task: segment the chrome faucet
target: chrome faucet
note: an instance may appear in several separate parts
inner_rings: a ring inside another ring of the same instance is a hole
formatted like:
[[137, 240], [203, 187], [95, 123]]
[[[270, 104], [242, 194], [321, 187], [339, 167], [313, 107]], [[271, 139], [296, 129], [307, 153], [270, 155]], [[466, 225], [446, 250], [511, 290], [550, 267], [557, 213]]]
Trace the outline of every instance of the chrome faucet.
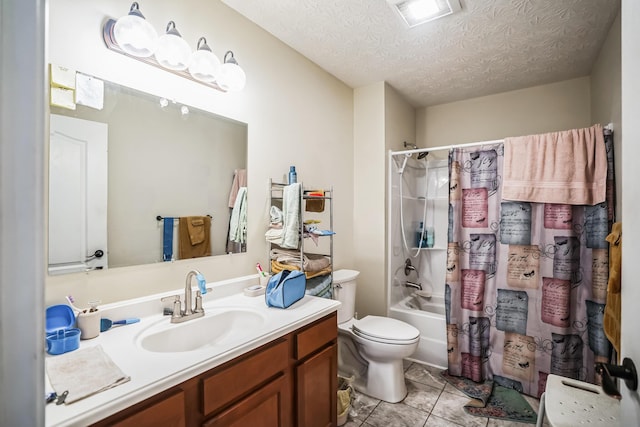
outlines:
[[419, 278], [419, 273], [417, 269], [413, 266], [410, 259], [408, 258], [407, 258], [404, 265], [404, 272], [405, 276], [409, 276], [409, 275], [413, 270], [415, 272], [417, 277]]
[[422, 290], [422, 285], [419, 283], [412, 282], [410, 281], [406, 281], [404, 284], [405, 287], [409, 287], [414, 288], [418, 290]]
[[[179, 295], [175, 295], [171, 297], [165, 297], [160, 300], [164, 301], [167, 299], [173, 298], [173, 310], [171, 318], [171, 323], [179, 323], [204, 316], [204, 310], [202, 306], [202, 296], [212, 289], [206, 287], [206, 282], [203, 275], [197, 270], [192, 270], [187, 273], [185, 284], [184, 297], [184, 310], [182, 310], [182, 306]], [[197, 279], [199, 288], [196, 292], [195, 302], [195, 306], [192, 305], [192, 293], [191, 282], [194, 276]]]
[[192, 278], [198, 275], [202, 275], [196, 270], [192, 270], [187, 273], [185, 284], [185, 308], [183, 316], [189, 316], [194, 314], [196, 312], [192, 308], [191, 302], [192, 300], [192, 293], [191, 282]]

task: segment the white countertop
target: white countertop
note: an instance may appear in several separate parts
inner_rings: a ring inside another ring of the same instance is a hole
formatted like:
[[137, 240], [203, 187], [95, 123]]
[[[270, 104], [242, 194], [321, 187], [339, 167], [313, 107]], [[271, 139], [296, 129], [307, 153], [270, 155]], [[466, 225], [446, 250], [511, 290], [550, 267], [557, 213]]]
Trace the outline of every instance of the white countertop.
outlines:
[[[224, 309], [235, 308], [255, 310], [264, 316], [265, 322], [244, 334], [244, 339], [223, 345], [207, 346], [192, 351], [161, 353], [147, 351], [138, 344], [139, 336], [149, 328], [163, 322], [170, 323], [170, 316], [162, 316], [162, 306], [159, 302], [160, 297], [176, 292], [142, 298], [135, 301], [104, 307], [102, 317], [118, 320], [127, 317], [141, 317], [140, 323], [115, 327], [93, 339], [80, 341], [80, 349], [100, 345], [113, 361], [132, 380], [70, 404], [58, 405], [51, 403], [45, 406], [45, 426], [84, 426], [96, 422], [130, 406], [271, 341], [337, 310], [340, 302], [328, 299], [306, 296], [287, 309], [270, 308], [265, 305], [264, 296], [250, 297], [237, 293], [221, 297], [215, 289], [203, 297], [205, 317]], [[47, 377], [45, 387], [46, 392], [53, 391]], [[45, 360], [55, 357], [47, 354]]]

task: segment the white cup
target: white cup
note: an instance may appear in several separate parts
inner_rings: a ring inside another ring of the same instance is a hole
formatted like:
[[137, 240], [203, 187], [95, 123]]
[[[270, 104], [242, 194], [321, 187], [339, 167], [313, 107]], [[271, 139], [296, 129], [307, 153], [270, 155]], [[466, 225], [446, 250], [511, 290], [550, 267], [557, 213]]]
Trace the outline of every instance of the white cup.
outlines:
[[81, 332], [80, 339], [89, 339], [94, 338], [98, 336], [100, 332], [100, 315], [98, 310], [91, 312], [82, 312], [78, 314], [77, 321], [77, 325]]
[[259, 277], [259, 282], [260, 286], [266, 287], [271, 277], [271, 275], [267, 274], [265, 276], [261, 275]]

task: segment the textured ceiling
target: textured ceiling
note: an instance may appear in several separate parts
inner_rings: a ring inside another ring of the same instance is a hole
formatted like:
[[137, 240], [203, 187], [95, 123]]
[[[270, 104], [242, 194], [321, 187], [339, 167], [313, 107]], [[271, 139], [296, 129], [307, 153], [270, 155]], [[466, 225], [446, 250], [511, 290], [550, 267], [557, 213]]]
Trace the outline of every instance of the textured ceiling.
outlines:
[[385, 0], [222, 0], [228, 5], [348, 85], [355, 88], [385, 80], [416, 108], [533, 86], [589, 75], [594, 61], [619, 10], [621, 0], [460, 0], [463, 11], [410, 29]]

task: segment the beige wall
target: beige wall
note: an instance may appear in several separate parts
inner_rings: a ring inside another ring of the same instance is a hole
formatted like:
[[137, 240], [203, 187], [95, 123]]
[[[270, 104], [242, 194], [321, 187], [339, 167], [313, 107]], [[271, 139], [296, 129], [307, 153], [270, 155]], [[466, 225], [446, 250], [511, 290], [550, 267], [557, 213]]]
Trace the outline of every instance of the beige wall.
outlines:
[[64, 295], [72, 294], [81, 303], [93, 298], [109, 302], [180, 288], [189, 269], [198, 267], [210, 282], [254, 273], [256, 261], [267, 264], [267, 249], [264, 239], [268, 218], [268, 179], [282, 181], [291, 164], [297, 167], [299, 180], [307, 186], [321, 188], [334, 185], [335, 268], [352, 268], [354, 264], [353, 236], [353, 119], [353, 90], [226, 6], [220, 1], [187, 0], [179, 3], [163, 0], [140, 4], [142, 12], [159, 32], [169, 20], [174, 20], [180, 32], [193, 49], [198, 38], [204, 35], [216, 55], [221, 58], [228, 49], [233, 50], [236, 58], [247, 74], [247, 86], [243, 92], [224, 94], [105, 49], [101, 36], [102, 26], [107, 17], [116, 18], [128, 12], [131, 2], [122, 0], [57, 0], [49, 2], [48, 61], [205, 110], [248, 123], [248, 229], [249, 253], [205, 259], [120, 268], [107, 271], [52, 277], [46, 279], [46, 304], [62, 302]]
[[591, 125], [589, 76], [575, 79], [544, 85], [419, 109], [417, 113], [417, 137], [419, 146], [432, 147], [499, 139], [506, 137], [542, 133], [576, 128], [587, 127]]
[[385, 161], [385, 106], [384, 102], [385, 84], [381, 82], [354, 90], [354, 143], [353, 148], [354, 162], [353, 166], [354, 176], [353, 236], [354, 242], [355, 262], [352, 268], [360, 272], [356, 297], [356, 307], [359, 317], [369, 314], [384, 314], [384, 287], [385, 203], [385, 183], [384, 179]]
[[614, 22], [592, 69], [591, 78], [591, 115], [593, 123], [600, 123], [604, 125], [612, 122], [614, 129], [614, 159], [617, 179], [616, 194], [617, 205], [616, 210], [617, 218], [621, 218], [622, 182], [620, 178], [622, 174], [622, 142], [623, 138], [621, 123], [622, 119], [621, 114], [622, 107], [621, 102], [621, 22], [620, 14]]
[[356, 307], [359, 317], [371, 314], [378, 315], [386, 315], [387, 310], [386, 273], [386, 224], [387, 203], [386, 198], [387, 178], [386, 171], [388, 150], [403, 150], [403, 142], [415, 143], [415, 110], [387, 83], [380, 82], [354, 90], [354, 169], [355, 175], [354, 198], [354, 235], [355, 263], [353, 267], [360, 272], [356, 297]]

